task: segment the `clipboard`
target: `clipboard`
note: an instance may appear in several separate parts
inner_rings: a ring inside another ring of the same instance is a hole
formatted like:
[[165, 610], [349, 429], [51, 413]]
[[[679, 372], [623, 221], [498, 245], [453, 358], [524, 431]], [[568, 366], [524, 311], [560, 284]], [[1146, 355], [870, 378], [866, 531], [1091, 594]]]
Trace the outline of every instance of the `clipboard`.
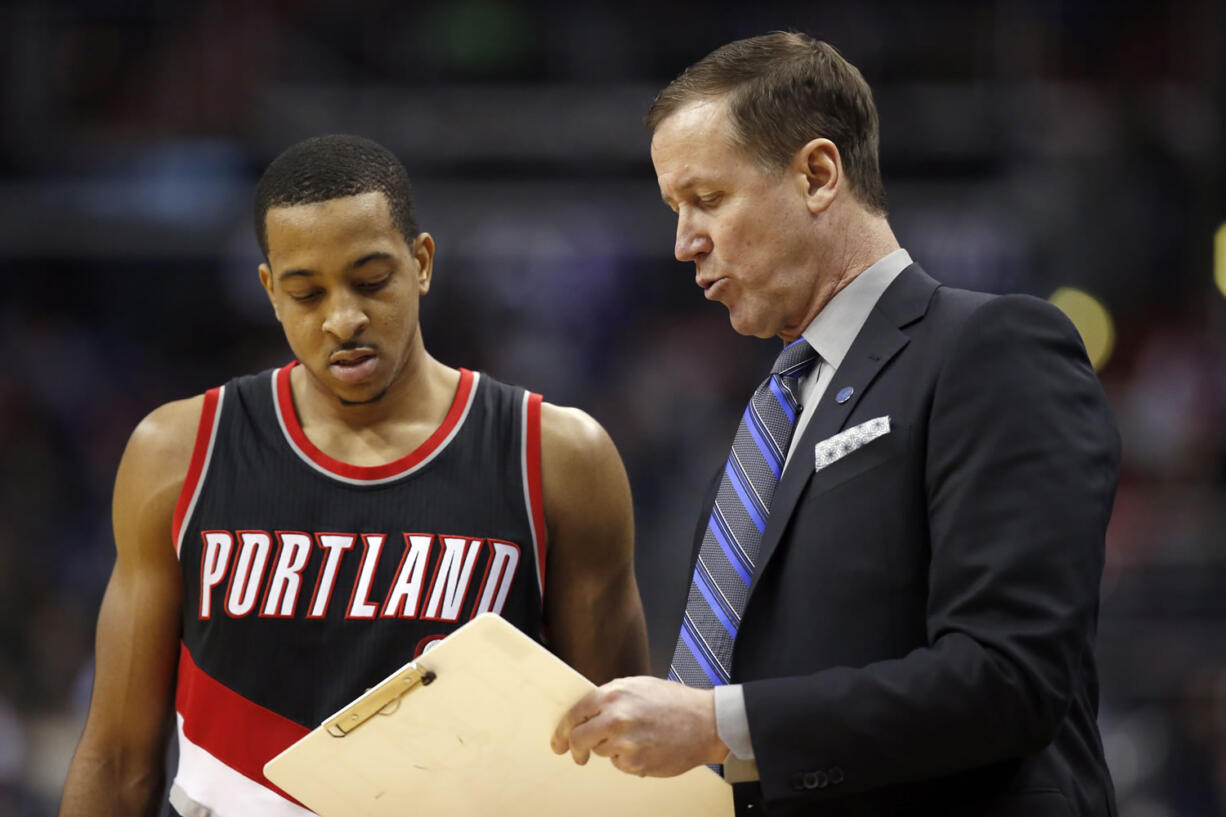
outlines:
[[593, 755], [587, 766], [577, 766], [569, 754], [555, 755], [549, 745], [550, 736], [563, 714], [595, 685], [496, 614], [485, 613], [462, 626], [435, 647], [353, 701], [263, 767], [268, 779], [322, 817], [402, 817], [406, 814], [517, 817], [582, 814], [586, 817], [625, 817], [637, 814], [665, 814], [675, 817], [731, 817], [734, 810], [730, 785], [706, 767], [699, 767], [673, 778], [638, 777], [620, 772], [605, 758]]

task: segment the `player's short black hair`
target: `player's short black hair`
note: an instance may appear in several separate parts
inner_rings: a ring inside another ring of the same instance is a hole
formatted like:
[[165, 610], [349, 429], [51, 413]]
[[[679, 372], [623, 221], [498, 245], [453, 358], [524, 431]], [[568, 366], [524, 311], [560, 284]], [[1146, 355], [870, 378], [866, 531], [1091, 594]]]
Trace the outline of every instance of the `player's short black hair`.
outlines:
[[313, 203], [376, 191], [383, 193], [388, 202], [393, 223], [410, 244], [420, 232], [413, 215], [410, 182], [404, 166], [389, 150], [374, 141], [355, 135], [337, 134], [312, 137], [290, 146], [269, 165], [257, 184], [254, 203], [254, 221], [257, 240], [266, 259], [268, 255], [266, 216], [270, 208]]

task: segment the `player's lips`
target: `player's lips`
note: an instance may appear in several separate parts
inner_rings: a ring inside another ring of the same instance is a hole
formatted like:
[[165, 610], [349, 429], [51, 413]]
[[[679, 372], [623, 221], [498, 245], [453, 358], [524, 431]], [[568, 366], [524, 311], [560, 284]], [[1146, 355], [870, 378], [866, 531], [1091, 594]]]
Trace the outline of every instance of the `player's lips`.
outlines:
[[330, 357], [329, 368], [334, 377], [344, 382], [355, 383], [364, 380], [372, 374], [377, 366], [378, 356], [374, 350], [367, 348], [337, 351]]

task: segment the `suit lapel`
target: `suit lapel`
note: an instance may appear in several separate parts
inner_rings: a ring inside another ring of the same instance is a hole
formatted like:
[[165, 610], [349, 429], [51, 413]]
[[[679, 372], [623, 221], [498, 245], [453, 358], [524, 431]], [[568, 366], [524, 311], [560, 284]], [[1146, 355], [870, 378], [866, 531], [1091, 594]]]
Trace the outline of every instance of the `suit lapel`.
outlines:
[[[900, 329], [923, 316], [933, 292], [939, 284], [913, 264], [900, 274], [878, 301], [823, 394], [776, 488], [749, 591], [751, 596], [764, 569], [779, 543], [805, 486], [814, 473], [813, 449], [816, 443], [842, 431], [856, 405], [889, 361], [908, 344], [910, 338]], [[846, 402], [839, 404], [835, 397], [847, 386], [853, 390]]]

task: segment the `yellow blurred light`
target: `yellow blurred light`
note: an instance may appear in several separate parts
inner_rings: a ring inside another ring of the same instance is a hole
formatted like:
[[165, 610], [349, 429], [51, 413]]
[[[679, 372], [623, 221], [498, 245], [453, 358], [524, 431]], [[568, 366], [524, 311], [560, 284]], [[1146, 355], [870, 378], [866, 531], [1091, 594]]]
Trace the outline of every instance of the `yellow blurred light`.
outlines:
[[1216, 230], [1214, 241], [1214, 276], [1217, 288], [1226, 297], [1226, 223], [1224, 223]]
[[1060, 287], [1048, 299], [1069, 317], [1079, 332], [1091, 363], [1096, 370], [1100, 370], [1108, 361], [1113, 350], [1115, 338], [1113, 322], [1110, 314], [1104, 305], [1090, 294], [1072, 287]]

